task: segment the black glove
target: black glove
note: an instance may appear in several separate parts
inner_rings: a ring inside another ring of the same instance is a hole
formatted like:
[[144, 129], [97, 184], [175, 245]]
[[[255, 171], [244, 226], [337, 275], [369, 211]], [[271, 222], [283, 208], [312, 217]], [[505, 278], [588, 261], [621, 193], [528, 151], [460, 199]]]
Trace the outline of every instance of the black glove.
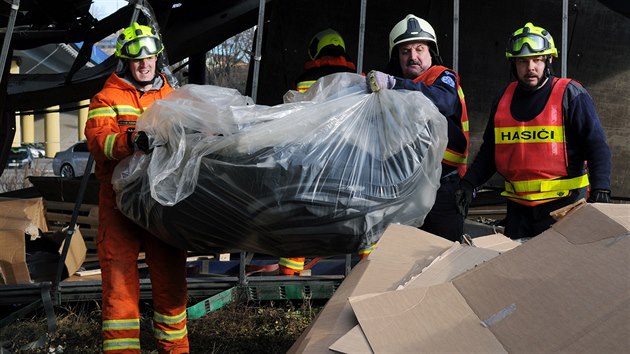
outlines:
[[595, 189], [590, 192], [590, 195], [587, 202], [591, 203], [611, 203], [611, 200], [610, 195], [612, 193], [608, 190], [599, 189]]
[[459, 184], [459, 188], [455, 191], [455, 203], [457, 207], [458, 211], [464, 218], [467, 216], [469, 207], [472, 201], [474, 189], [473, 185], [466, 181], [462, 179]]
[[128, 147], [133, 150], [134, 148], [134, 133], [135, 129], [133, 128], [128, 128], [126, 132], [127, 140]]
[[146, 154], [149, 154], [153, 149], [150, 148], [150, 143], [149, 138], [145, 132], [143, 131], [139, 131], [135, 134], [134, 139], [134, 143], [137, 149], [142, 151]]

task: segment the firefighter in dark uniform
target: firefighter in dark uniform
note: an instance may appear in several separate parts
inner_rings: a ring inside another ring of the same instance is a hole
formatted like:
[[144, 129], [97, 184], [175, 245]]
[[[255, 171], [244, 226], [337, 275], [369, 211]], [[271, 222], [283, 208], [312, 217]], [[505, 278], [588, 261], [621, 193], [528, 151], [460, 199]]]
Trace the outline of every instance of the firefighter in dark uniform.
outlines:
[[316, 81], [320, 78], [333, 73], [345, 72], [356, 73], [356, 67], [347, 53], [344, 40], [338, 32], [329, 28], [318, 33], [312, 38], [309, 44], [308, 53], [310, 59], [304, 63], [303, 72], [296, 80], [295, 89], [300, 92], [305, 92]]
[[[310, 59], [304, 63], [303, 71], [296, 80], [294, 89], [302, 93], [306, 92], [319, 78], [335, 73], [345, 72], [356, 73], [356, 67], [347, 53], [345, 43], [341, 35], [335, 30], [328, 28], [317, 33], [311, 40], [308, 47], [308, 54]], [[305, 257], [285, 257], [279, 259], [279, 273], [283, 275], [291, 275], [300, 274], [305, 268]], [[368, 254], [371, 249], [361, 250], [359, 254]]]
[[527, 23], [512, 34], [508, 41], [506, 54], [517, 80], [509, 84], [493, 105], [480, 150], [462, 181], [458, 196], [458, 203], [465, 212], [471, 201], [474, 188], [483, 184], [497, 171], [505, 180], [505, 191], [501, 194], [507, 198], [507, 215], [505, 221], [505, 235], [513, 239], [525, 239], [533, 237], [546, 230], [555, 221], [549, 213], [586, 197], [589, 202], [610, 202], [611, 151], [591, 97], [581, 84], [571, 79], [554, 77], [551, 68], [552, 58], [558, 56], [552, 36], [543, 28]]
[[469, 137], [467, 108], [457, 72], [443, 66], [439, 53], [436, 34], [432, 26], [426, 20], [410, 14], [394, 26], [389, 35], [389, 44], [390, 60], [385, 73], [378, 71], [370, 71], [366, 78], [368, 89], [374, 92], [385, 89], [402, 89], [420, 91], [435, 104], [439, 111], [446, 117], [448, 124], [448, 144], [441, 164], [442, 168], [440, 184], [434, 205], [426, 217], [421, 229], [452, 241], [461, 241], [463, 234], [464, 216], [455, 204], [455, 194], [458, 189], [460, 178], [466, 171]]

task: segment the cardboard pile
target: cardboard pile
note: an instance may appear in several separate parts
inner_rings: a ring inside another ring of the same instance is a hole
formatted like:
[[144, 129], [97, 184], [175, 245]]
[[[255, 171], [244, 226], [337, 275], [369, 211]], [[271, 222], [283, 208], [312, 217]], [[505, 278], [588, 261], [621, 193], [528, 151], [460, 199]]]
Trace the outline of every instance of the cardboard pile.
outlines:
[[499, 234], [473, 239], [477, 247], [461, 246], [411, 227], [396, 225], [389, 226], [370, 257], [355, 267], [311, 325], [291, 348], [290, 353], [433, 353], [438, 352], [461, 353], [539, 353], [543, 352], [598, 353], [628, 352], [630, 342], [630, 205], [612, 204], [588, 204], [577, 207], [545, 232], [519, 246]]
[[[48, 231], [42, 198], [20, 199], [0, 198], [0, 284], [24, 284], [32, 281], [27, 262], [26, 248], [28, 242], [35, 241]], [[73, 235], [65, 262], [67, 273], [71, 275], [79, 269], [85, 259], [86, 253], [86, 247], [78, 228]], [[57, 265], [56, 260], [52, 257], [50, 267], [55, 270]], [[63, 249], [63, 243], [56, 245], [59, 255]], [[59, 238], [50, 236], [51, 242]]]

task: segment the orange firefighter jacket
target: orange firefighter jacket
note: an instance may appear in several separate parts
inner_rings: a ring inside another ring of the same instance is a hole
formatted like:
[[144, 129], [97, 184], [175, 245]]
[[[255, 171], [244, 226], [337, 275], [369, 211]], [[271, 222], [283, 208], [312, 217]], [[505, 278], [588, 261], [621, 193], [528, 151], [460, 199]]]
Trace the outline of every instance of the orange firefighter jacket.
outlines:
[[133, 150], [129, 130], [135, 130], [136, 122], [139, 116], [155, 101], [166, 97], [173, 89], [168, 83], [166, 78], [162, 76], [164, 84], [160, 89], [140, 92], [129, 82], [119, 77], [116, 73], [112, 73], [105, 83], [103, 89], [91, 99], [85, 131], [89, 149], [94, 157], [96, 164], [95, 170], [96, 176], [100, 181], [110, 185], [112, 173], [118, 161], [132, 154]]

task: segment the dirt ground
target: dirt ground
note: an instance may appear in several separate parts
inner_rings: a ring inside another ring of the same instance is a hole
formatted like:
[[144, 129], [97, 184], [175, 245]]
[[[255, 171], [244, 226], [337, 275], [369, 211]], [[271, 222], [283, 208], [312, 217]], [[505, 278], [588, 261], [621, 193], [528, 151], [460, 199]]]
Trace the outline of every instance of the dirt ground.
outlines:
[[[305, 301], [295, 302], [241, 303], [232, 303], [199, 319], [189, 320], [187, 326], [191, 353], [229, 353], [233, 354], [246, 353], [285, 353], [311, 322], [323, 305]], [[101, 351], [101, 335], [100, 310], [98, 302], [74, 304], [56, 308], [57, 330], [47, 335], [46, 315], [42, 311], [8, 325], [0, 330], [0, 353], [96, 353]], [[142, 353], [157, 353], [151, 329], [151, 312], [149, 303], [142, 303], [141, 308], [141, 341]], [[44, 346], [28, 350], [28, 344], [41, 338]]]

